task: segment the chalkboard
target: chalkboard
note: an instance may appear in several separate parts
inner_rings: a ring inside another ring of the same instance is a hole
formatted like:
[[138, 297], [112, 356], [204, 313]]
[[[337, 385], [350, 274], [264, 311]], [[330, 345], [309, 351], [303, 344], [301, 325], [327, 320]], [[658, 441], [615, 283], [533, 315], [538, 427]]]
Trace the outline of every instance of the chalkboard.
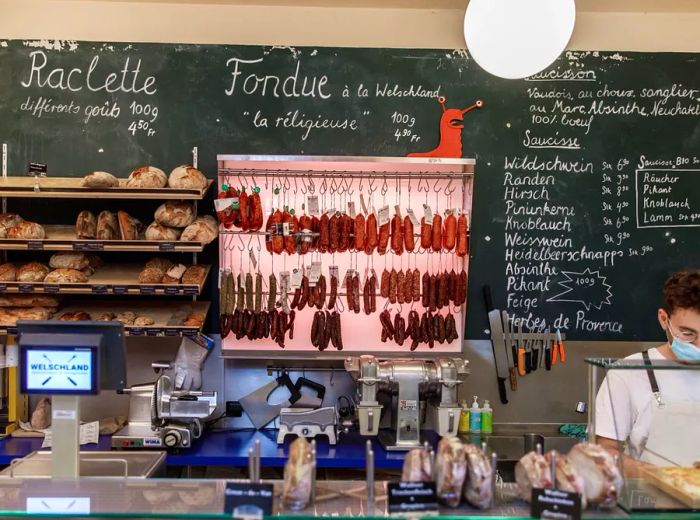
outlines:
[[684, 267], [698, 267], [700, 208], [700, 71], [696, 54], [665, 53], [566, 52], [551, 68], [526, 80], [504, 81], [484, 73], [463, 50], [365, 49], [32, 41], [0, 41], [0, 142], [7, 143], [10, 174], [22, 174], [30, 161], [48, 163], [49, 175], [76, 176], [98, 169], [124, 176], [135, 166], [148, 163], [168, 169], [190, 160], [192, 147], [198, 147], [200, 168], [214, 177], [217, 153], [403, 156], [437, 147], [442, 109], [435, 98], [445, 95], [447, 108], [465, 108], [481, 98], [485, 107], [465, 114], [461, 132], [462, 156], [477, 158], [472, 228], [467, 338], [485, 338], [487, 323], [481, 289], [484, 284], [492, 286], [495, 306], [507, 309], [532, 329], [545, 325], [563, 329], [571, 340], [652, 340], [662, 337], [653, 316], [661, 301], [661, 285], [669, 273]]

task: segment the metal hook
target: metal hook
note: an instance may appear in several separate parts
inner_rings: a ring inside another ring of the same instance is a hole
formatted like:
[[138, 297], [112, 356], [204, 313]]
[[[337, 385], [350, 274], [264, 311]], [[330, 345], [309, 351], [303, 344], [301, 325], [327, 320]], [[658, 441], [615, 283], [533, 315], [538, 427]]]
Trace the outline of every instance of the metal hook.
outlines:
[[304, 177], [301, 178], [302, 182], [302, 185], [301, 190], [302, 194], [306, 195], [308, 192], [309, 191], [306, 186], [306, 182]]
[[313, 180], [312, 176], [309, 173], [308, 180], [308, 187], [309, 191], [311, 194], [315, 194], [316, 189]]
[[449, 190], [449, 189], [453, 182], [453, 180], [454, 179], [450, 178], [448, 183], [445, 188], [444, 192], [447, 197], [451, 196], [457, 188], [456, 186], [451, 190]]
[[296, 196], [298, 192], [298, 187], [297, 178], [295, 175], [294, 180], [294, 195]]
[[346, 191], [348, 195], [348, 196], [352, 196], [354, 193], [354, 189], [350, 189], [352, 188], [352, 184], [350, 181], [349, 177], [346, 177], [345, 179], [346, 187]]
[[383, 178], [383, 184], [381, 190], [382, 197], [383, 196], [385, 196], [388, 191], [388, 187], [386, 175]]
[[327, 182], [327, 177], [326, 179], [324, 176], [323, 181], [319, 189], [319, 193], [323, 195], [325, 195], [326, 194], [328, 189]]

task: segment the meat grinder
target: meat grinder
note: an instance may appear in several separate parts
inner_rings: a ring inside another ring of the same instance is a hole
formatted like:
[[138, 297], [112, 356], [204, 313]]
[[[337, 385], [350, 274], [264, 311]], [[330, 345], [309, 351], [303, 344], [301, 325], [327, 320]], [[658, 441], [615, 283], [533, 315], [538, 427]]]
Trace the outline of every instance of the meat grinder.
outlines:
[[[361, 435], [377, 436], [384, 448], [391, 451], [408, 450], [423, 446], [420, 434], [421, 416], [421, 402], [425, 402], [433, 415], [433, 426], [439, 436], [457, 436], [461, 408], [458, 403], [457, 388], [462, 382], [458, 377], [469, 374], [468, 361], [457, 358], [415, 359], [393, 359], [379, 362], [373, 355], [358, 356], [345, 359], [345, 369], [358, 384], [359, 403], [357, 409]], [[388, 392], [392, 397], [392, 431], [379, 429], [383, 406], [378, 400], [378, 392]]]

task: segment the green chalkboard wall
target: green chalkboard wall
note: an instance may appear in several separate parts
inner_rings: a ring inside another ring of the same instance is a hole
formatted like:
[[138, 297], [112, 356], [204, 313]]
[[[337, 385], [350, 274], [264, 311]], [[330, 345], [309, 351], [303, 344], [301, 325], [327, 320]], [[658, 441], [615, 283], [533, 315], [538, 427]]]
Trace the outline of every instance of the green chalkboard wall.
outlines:
[[215, 177], [217, 153], [400, 156], [433, 148], [438, 143], [439, 95], [447, 96], [447, 107], [465, 107], [483, 98], [485, 107], [466, 115], [462, 134], [463, 156], [477, 158], [473, 221], [467, 338], [484, 338], [487, 323], [480, 287], [491, 284], [496, 307], [508, 309], [532, 328], [544, 325], [563, 328], [571, 339], [650, 340], [662, 337], [654, 318], [664, 278], [675, 269], [700, 265], [700, 64], [695, 53], [566, 53], [548, 70], [526, 80], [502, 81], [483, 72], [464, 51], [387, 49], [307, 48], [208, 45], [0, 41], [0, 142], [8, 144], [9, 174], [23, 174], [29, 161], [47, 162], [51, 175], [79, 176], [96, 168], [124, 176], [136, 165], [150, 163], [167, 169], [190, 160], [192, 147], [198, 146], [200, 168]]

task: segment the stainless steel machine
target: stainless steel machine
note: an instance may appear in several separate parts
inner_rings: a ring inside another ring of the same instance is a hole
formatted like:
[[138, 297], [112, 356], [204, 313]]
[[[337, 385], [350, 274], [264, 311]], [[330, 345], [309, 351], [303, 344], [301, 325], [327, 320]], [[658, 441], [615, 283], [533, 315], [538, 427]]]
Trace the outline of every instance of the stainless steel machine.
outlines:
[[130, 397], [128, 424], [112, 437], [112, 448], [188, 448], [201, 434], [203, 430], [202, 421], [212, 415], [216, 408], [217, 400], [217, 393], [212, 391], [175, 390], [171, 376], [163, 374], [159, 376], [155, 383], [135, 386], [124, 390]]
[[[461, 409], [458, 403], [457, 388], [462, 381], [458, 378], [469, 373], [468, 361], [457, 358], [437, 358], [433, 360], [407, 359], [394, 359], [379, 362], [374, 356], [367, 356], [350, 357], [345, 360], [345, 369], [358, 384], [359, 404], [357, 408], [361, 435], [378, 436], [381, 443], [388, 450], [407, 450], [423, 446], [420, 434], [422, 402], [432, 412], [434, 428], [440, 436], [457, 436], [459, 417]], [[382, 409], [383, 407], [378, 400], [378, 392], [388, 392], [392, 397], [393, 410], [392, 431], [379, 429]]]

